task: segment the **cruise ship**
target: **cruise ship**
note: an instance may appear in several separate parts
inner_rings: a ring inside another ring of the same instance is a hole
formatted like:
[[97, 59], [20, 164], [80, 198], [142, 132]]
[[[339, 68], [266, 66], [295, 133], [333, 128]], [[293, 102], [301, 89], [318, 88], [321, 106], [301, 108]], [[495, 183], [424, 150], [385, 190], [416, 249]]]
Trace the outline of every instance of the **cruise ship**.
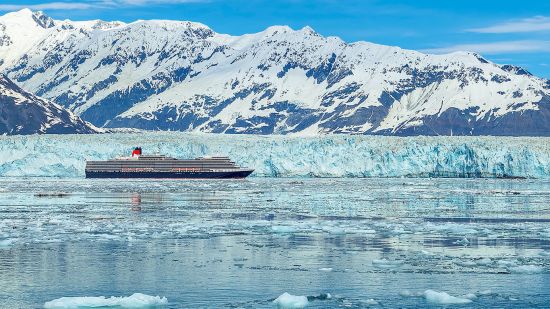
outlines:
[[104, 161], [86, 161], [85, 173], [87, 178], [156, 178], [161, 179], [165, 178], [176, 179], [233, 179], [244, 178], [250, 175], [254, 170], [240, 167], [227, 157], [201, 157], [194, 159], [178, 159], [162, 155], [143, 155], [141, 147], [136, 147], [133, 151], [131, 157], [121, 157]]

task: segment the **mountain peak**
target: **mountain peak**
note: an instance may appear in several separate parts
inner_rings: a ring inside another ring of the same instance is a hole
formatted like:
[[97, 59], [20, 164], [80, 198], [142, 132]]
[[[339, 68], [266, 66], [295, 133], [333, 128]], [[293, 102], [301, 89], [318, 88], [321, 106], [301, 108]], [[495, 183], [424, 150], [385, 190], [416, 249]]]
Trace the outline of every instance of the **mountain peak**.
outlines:
[[14, 15], [27, 16], [31, 16], [33, 13], [34, 12], [30, 9], [28, 8], [24, 8], [17, 11], [15, 11], [7, 14]]
[[279, 33], [284, 33], [293, 32], [294, 30], [288, 26], [286, 25], [274, 25], [276, 26], [271, 26], [267, 28], [264, 32], [271, 35]]
[[41, 11], [35, 11], [37, 12], [32, 12], [32, 17], [37, 24], [46, 29], [50, 28], [55, 26], [55, 21], [50, 17]]
[[15, 11], [7, 13], [1, 16], [2, 19], [12, 19], [16, 20], [21, 19], [32, 18], [33, 12], [33, 11], [27, 8], [25, 8], [18, 11]]
[[33, 11], [29, 8], [25, 8], [18, 11], [10, 12], [0, 17], [3, 19], [12, 20], [19, 24], [22, 23], [26, 24], [28, 22], [34, 22], [39, 26], [45, 29], [50, 28], [55, 26], [55, 21], [47, 15], [41, 11]]
[[317, 33], [312, 27], [308, 26], [304, 26], [300, 31], [305, 32], [311, 34], [315, 34]]

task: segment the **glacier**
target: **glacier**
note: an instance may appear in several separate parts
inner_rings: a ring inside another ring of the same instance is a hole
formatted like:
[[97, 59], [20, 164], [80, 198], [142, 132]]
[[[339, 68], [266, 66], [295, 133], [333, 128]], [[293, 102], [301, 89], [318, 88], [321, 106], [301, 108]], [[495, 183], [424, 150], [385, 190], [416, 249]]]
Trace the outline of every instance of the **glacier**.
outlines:
[[256, 169], [252, 176], [261, 177], [505, 177], [550, 178], [550, 137], [410, 137], [371, 136], [353, 135], [295, 136], [222, 135], [203, 133], [165, 132], [147, 132], [143, 133], [111, 133], [91, 135], [46, 135], [0, 136], [0, 176], [23, 177], [41, 176], [62, 177], [84, 177], [85, 160], [102, 160], [128, 155], [133, 146], [142, 146], [145, 153], [160, 153], [180, 158], [189, 158], [212, 155], [227, 155], [240, 165]]

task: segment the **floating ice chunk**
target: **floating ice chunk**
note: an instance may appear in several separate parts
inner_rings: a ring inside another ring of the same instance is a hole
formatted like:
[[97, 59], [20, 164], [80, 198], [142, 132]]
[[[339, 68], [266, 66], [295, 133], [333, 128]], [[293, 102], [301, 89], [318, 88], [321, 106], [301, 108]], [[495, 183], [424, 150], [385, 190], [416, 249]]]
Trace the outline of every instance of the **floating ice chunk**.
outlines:
[[276, 233], [292, 233], [296, 232], [296, 229], [294, 227], [288, 226], [277, 226], [275, 225], [271, 227], [272, 231]]
[[475, 294], [473, 293], [469, 293], [463, 296], [463, 298], [464, 298], [472, 300], [477, 299], [478, 296]]
[[483, 296], [490, 295], [494, 293], [490, 290], [484, 290], [482, 291], [477, 292], [478, 295]]
[[6, 239], [0, 240], [0, 248], [6, 247], [10, 247], [11, 245], [15, 243], [16, 240], [12, 238], [10, 238]]
[[540, 232], [540, 236], [544, 237], [545, 238], [550, 238], [550, 229], [546, 229]]
[[404, 290], [400, 292], [399, 295], [403, 297], [421, 297], [425, 294], [422, 292], [413, 292], [409, 290]]
[[471, 299], [465, 298], [461, 298], [449, 295], [448, 293], [435, 291], [433, 290], [426, 290], [423, 294], [423, 295], [428, 302], [436, 304], [462, 304], [471, 303], [472, 301]]
[[333, 298], [331, 297], [333, 296], [329, 293], [323, 293], [317, 296], [307, 296], [308, 301], [319, 300], [325, 300]]
[[465, 267], [470, 267], [477, 266], [477, 263], [473, 261], [467, 260], [468, 261], [460, 260], [453, 260], [453, 263], [460, 266]]
[[307, 306], [308, 304], [308, 298], [305, 296], [298, 296], [292, 295], [286, 292], [285, 292], [274, 300], [273, 302], [278, 308], [285, 309], [303, 308]]
[[98, 239], [102, 241], [109, 241], [114, 240], [112, 241], [119, 240], [120, 240], [120, 237], [116, 235], [108, 234], [105, 233], [101, 234], [97, 234]]
[[455, 241], [454, 244], [456, 244], [465, 246], [469, 245], [470, 241], [465, 237], [463, 237], [463, 239]]
[[364, 303], [367, 305], [378, 305], [379, 303], [375, 300], [371, 298], [372, 299], [367, 299]]
[[405, 234], [409, 234], [413, 232], [406, 230], [402, 227], [398, 227], [394, 229], [391, 232], [392, 235], [396, 235], [396, 236]]
[[513, 267], [517, 266], [517, 263], [515, 261], [503, 260], [499, 260], [497, 263], [498, 266], [504, 268]]
[[489, 258], [483, 258], [481, 259], [476, 261], [476, 264], [482, 266], [487, 266], [491, 264], [492, 264], [492, 260]]
[[435, 253], [425, 250], [421, 250], [421, 252], [420, 253], [426, 256], [432, 256], [436, 255]]
[[44, 304], [44, 308], [53, 309], [75, 308], [84, 307], [111, 307], [134, 308], [139, 308], [163, 305], [168, 303], [166, 297], [152, 296], [140, 293], [134, 293], [133, 295], [126, 297], [115, 297], [105, 298], [104, 296], [96, 297], [64, 297], [49, 301]]
[[327, 268], [320, 268], [319, 271], [328, 272], [330, 272], [334, 269], [329, 267]]
[[389, 269], [396, 268], [402, 265], [402, 262], [400, 261], [391, 261], [384, 258], [385, 259], [376, 259], [372, 261], [372, 265], [376, 268], [385, 269]]
[[323, 231], [328, 233], [331, 234], [338, 234], [343, 235], [341, 234], [346, 234], [346, 230], [342, 228], [333, 226], [324, 226], [322, 229]]
[[520, 266], [512, 267], [508, 268], [509, 271], [513, 273], [532, 274], [539, 273], [543, 272], [543, 268], [541, 266], [533, 265], [522, 265]]
[[428, 228], [429, 229], [433, 231], [449, 234], [454, 235], [467, 235], [478, 234], [478, 230], [469, 226], [464, 224], [448, 223], [447, 224], [437, 225], [429, 225]]

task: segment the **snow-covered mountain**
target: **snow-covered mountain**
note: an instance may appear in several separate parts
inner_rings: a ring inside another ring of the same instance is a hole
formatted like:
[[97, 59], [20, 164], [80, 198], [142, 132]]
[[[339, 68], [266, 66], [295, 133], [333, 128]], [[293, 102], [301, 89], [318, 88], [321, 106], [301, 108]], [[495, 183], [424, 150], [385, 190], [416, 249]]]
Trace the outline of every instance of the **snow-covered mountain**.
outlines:
[[83, 121], [77, 116], [58, 105], [38, 97], [23, 90], [10, 80], [4, 76], [0, 75], [0, 135], [47, 133], [98, 133], [97, 128]]
[[42, 13], [23, 10], [0, 16], [0, 69], [21, 86], [66, 107], [97, 126], [228, 133], [288, 134], [351, 133], [409, 135], [550, 135], [550, 81], [533, 76], [521, 68], [494, 64], [473, 53], [461, 52], [444, 55], [432, 55], [364, 42], [347, 43], [336, 37], [324, 37], [308, 27], [298, 30], [283, 26], [271, 27], [260, 33], [237, 36], [219, 34], [199, 23], [161, 20], [139, 21], [127, 24], [121, 22], [53, 20]]

